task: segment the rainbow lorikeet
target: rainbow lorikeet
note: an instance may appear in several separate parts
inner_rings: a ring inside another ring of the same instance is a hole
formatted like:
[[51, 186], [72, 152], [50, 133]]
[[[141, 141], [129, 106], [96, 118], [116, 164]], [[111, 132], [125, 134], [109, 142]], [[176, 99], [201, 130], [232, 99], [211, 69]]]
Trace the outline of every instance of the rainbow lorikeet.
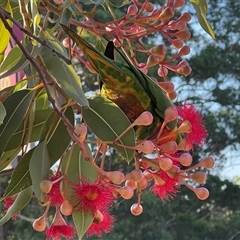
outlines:
[[[64, 25], [61, 25], [64, 30], [73, 41], [75, 41], [78, 46], [86, 56], [93, 69], [99, 74], [100, 84], [100, 92], [101, 96], [109, 99], [119, 106], [132, 123], [143, 111], [148, 111], [152, 113], [153, 117], [153, 121], [151, 125], [147, 126], [139, 126], [136, 130], [136, 136], [138, 140], [152, 139], [156, 134], [163, 121], [165, 109], [173, 105], [170, 99], [166, 95], [166, 94], [153, 80], [130, 63], [130, 62], [124, 54], [119, 51], [120, 54], [126, 63], [126, 65], [113, 60], [113, 48], [114, 50], [113, 42], [109, 42], [104, 55], [88, 43], [76, 33]], [[167, 124], [169, 130], [175, 128], [175, 123], [172, 122]]]

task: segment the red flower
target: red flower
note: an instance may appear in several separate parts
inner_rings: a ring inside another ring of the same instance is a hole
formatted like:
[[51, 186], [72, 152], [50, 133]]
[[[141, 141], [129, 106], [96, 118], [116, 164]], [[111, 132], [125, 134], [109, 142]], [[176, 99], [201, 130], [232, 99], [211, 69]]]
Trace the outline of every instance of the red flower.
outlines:
[[[4, 200], [4, 204], [5, 212], [9, 211], [8, 210], [13, 204], [15, 200], [15, 198], [11, 196], [12, 197], [6, 197]], [[19, 214], [19, 212], [18, 212], [12, 216], [12, 220], [16, 220], [16, 219]]]
[[[61, 193], [60, 188], [60, 182], [62, 181], [58, 181], [52, 185], [52, 189], [51, 190], [47, 195], [49, 199], [50, 200], [52, 205], [57, 206], [57, 205], [61, 205], [64, 200], [64, 199]], [[48, 179], [53, 182], [54, 181], [62, 177], [62, 173], [59, 171], [54, 175], [50, 176]]]
[[178, 113], [180, 118], [183, 120], [179, 121], [180, 125], [184, 123], [187, 124], [188, 124], [189, 129], [190, 129], [186, 137], [187, 142], [191, 144], [192, 145], [193, 143], [199, 146], [201, 146], [204, 142], [204, 141], [207, 136], [207, 132], [204, 125], [202, 116], [201, 116], [200, 112], [196, 109], [195, 109], [194, 105], [190, 104], [187, 104], [186, 101], [182, 107], [178, 107]]
[[94, 236], [92, 235], [96, 235], [99, 237], [103, 236], [101, 231], [102, 231], [106, 233], [110, 232], [112, 230], [113, 226], [113, 224], [112, 224], [116, 219], [111, 215], [107, 212], [99, 212], [101, 216], [101, 220], [97, 217], [94, 218], [93, 222], [90, 226], [86, 232], [87, 237]]
[[61, 240], [62, 236], [64, 238], [70, 239], [72, 238], [76, 235], [76, 231], [74, 227], [72, 226], [67, 225], [65, 221], [60, 213], [59, 208], [56, 208], [56, 212], [55, 216], [51, 225], [46, 231], [46, 239], [49, 240]]
[[171, 197], [171, 199], [175, 196], [178, 191], [179, 185], [180, 187], [179, 182], [177, 178], [171, 177], [164, 171], [162, 171], [162, 170], [158, 172], [158, 176], [166, 183], [161, 185], [158, 185], [155, 180], [155, 184], [152, 186], [151, 190], [154, 194], [159, 196], [163, 202], [166, 198], [168, 201]]
[[70, 183], [72, 184], [73, 192], [73, 200], [76, 200], [76, 206], [75, 206], [78, 211], [90, 212], [93, 215], [95, 215], [98, 209], [105, 210], [108, 208], [110, 203], [112, 202], [113, 198], [112, 192], [106, 187], [102, 185], [97, 180], [93, 183], [90, 183], [89, 180], [88, 180], [84, 178], [80, 178], [80, 182], [79, 184], [75, 183]]

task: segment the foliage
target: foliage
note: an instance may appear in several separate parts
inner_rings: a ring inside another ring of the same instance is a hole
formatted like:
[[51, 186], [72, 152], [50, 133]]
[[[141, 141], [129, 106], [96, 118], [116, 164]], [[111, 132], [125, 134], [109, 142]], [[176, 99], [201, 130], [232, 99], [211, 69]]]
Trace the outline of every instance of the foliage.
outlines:
[[[196, 144], [201, 146], [206, 134], [200, 113], [191, 105], [175, 107], [172, 102], [177, 94], [172, 83], [168, 80], [168, 70], [184, 76], [191, 74], [191, 69], [187, 61], [178, 59], [189, 54], [190, 48], [183, 43], [191, 38], [187, 25], [191, 18], [190, 13], [184, 13], [179, 16], [175, 15], [176, 10], [185, 5], [185, 1], [166, 1], [165, 6], [156, 6], [149, 2], [125, 1], [116, 6], [112, 1], [32, 1], [28, 2], [12, 0], [0, 6], [0, 28], [6, 41], [1, 43], [1, 77], [5, 78], [21, 72], [23, 76], [15, 85], [2, 89], [0, 93], [1, 104], [0, 149], [1, 156], [0, 163], [2, 171], [20, 152], [20, 160], [14, 170], [9, 184], [2, 198], [5, 202], [7, 211], [0, 221], [1, 225], [17, 215], [34, 196], [42, 207], [46, 207], [42, 216], [33, 222], [33, 228], [40, 232], [45, 230], [50, 207], [54, 207], [56, 211], [51, 224], [47, 230], [47, 238], [54, 238], [59, 235], [68, 238], [73, 238], [76, 230], [67, 224], [60, 213], [67, 216], [72, 215], [78, 237], [97, 235], [111, 231], [113, 218], [109, 213], [110, 204], [116, 198], [132, 199], [136, 188], [137, 202], [130, 207], [133, 215], [142, 214], [141, 196], [150, 181], [153, 186], [146, 189], [152, 191], [162, 199], [170, 199], [174, 197], [182, 183], [196, 194], [199, 199], [204, 200], [210, 195], [207, 189], [197, 185], [205, 183], [206, 175], [203, 171], [195, 171], [200, 167], [211, 169], [214, 164], [213, 157], [207, 157], [193, 166], [190, 152]], [[87, 79], [82, 83], [71, 61], [73, 56], [81, 61], [91, 72], [99, 75], [100, 96], [86, 97], [83, 84]], [[142, 38], [159, 32], [178, 52], [167, 55], [167, 48], [163, 43], [147, 49], [142, 42]], [[206, 12], [205, 1], [192, 1], [197, 11], [197, 15], [202, 26], [210, 35], [215, 36], [205, 18]], [[106, 171], [105, 159], [111, 159], [116, 150], [119, 155], [116, 171]], [[111, 19], [106, 23], [95, 18], [95, 11], [99, 8], [109, 12]], [[7, 55], [4, 51], [11, 37], [17, 45]], [[158, 78], [152, 79], [146, 74], [153, 65], [157, 68]], [[96, 41], [95, 48], [83, 40], [94, 36]], [[139, 52], [147, 58], [146, 63], [140, 62], [137, 57]], [[76, 26], [80, 36], [70, 29], [67, 25]], [[130, 163], [129, 167], [122, 168], [122, 159]], [[23, 36], [22, 40], [13, 28], [19, 29]], [[114, 60], [114, 48], [118, 54], [118, 59]], [[56, 165], [58, 169], [53, 173], [50, 168]], [[163, 228], [163, 234], [170, 236]], [[55, 20], [49, 23], [49, 19]]]

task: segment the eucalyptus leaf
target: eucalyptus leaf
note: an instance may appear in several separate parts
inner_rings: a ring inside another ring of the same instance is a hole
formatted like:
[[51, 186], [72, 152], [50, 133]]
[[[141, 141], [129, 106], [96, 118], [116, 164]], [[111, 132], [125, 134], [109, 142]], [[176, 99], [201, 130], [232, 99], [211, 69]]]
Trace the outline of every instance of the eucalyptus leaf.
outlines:
[[6, 109], [7, 114], [2, 125], [0, 127], [0, 155], [1, 155], [5, 148], [8, 142], [23, 120], [28, 109], [34, 93], [34, 91], [26, 90], [21, 90], [10, 95], [3, 103], [3, 104]]
[[[91, 182], [93, 183], [97, 178], [98, 177], [98, 173], [94, 167], [87, 161], [85, 159], [78, 145], [74, 145], [68, 152], [64, 157], [62, 160], [62, 172], [68, 176], [68, 180], [72, 181], [71, 182], [79, 184], [80, 182], [79, 178], [86, 178]], [[81, 239], [92, 222], [94, 217], [90, 214], [84, 212], [74, 211], [72, 215], [73, 219], [79, 238], [80, 239]], [[74, 207], [76, 203], [72, 197], [72, 193], [71, 186], [68, 185], [68, 195], [70, 196], [69, 200]], [[89, 145], [85, 144], [85, 148], [86, 148], [88, 153], [92, 158], [91, 154], [91, 151], [88, 146]]]
[[32, 184], [32, 182], [29, 170], [29, 163], [34, 150], [34, 148], [33, 148], [25, 154], [18, 164], [15, 168], [12, 174], [10, 182], [4, 194], [4, 198], [15, 194], [31, 186]]
[[19, 153], [21, 149], [21, 146], [17, 147], [19, 148], [14, 149], [4, 152], [0, 158], [0, 171], [4, 170], [12, 161]]
[[2, 225], [7, 222], [7, 221], [11, 219], [11, 217], [18, 213], [21, 210], [28, 204], [32, 197], [32, 187], [29, 187], [23, 190], [23, 191], [19, 193], [13, 204], [8, 210], [7, 212], [0, 221], [0, 225]]
[[[90, 107], [82, 110], [83, 117], [88, 126], [95, 135], [103, 141], [109, 142], [113, 142], [123, 131], [127, 129], [131, 124], [129, 120], [123, 112], [116, 104], [109, 100], [99, 96], [89, 100]], [[133, 129], [131, 129], [118, 140], [122, 145], [129, 146], [135, 146], [135, 134]], [[118, 147], [113, 144], [109, 143], [109, 145], [116, 149], [124, 159], [129, 162], [132, 160], [135, 152], [134, 150], [123, 147]]]
[[[40, 137], [41, 131], [44, 125], [46, 120], [49, 116], [49, 115], [53, 113], [55, 111], [52, 109], [45, 109], [41, 110], [35, 111], [35, 113], [33, 125], [31, 130], [30, 128], [31, 134], [30, 142], [35, 142], [40, 140]], [[5, 149], [5, 151], [8, 151], [12, 149], [17, 148], [20, 144], [24, 144], [26, 143], [25, 138], [23, 138], [23, 134], [26, 134], [24, 135], [28, 134], [29, 128], [29, 126], [27, 126], [24, 133], [24, 124], [23, 121], [17, 130], [16, 130], [10, 139]]]
[[[67, 130], [65, 125], [62, 120], [56, 112], [53, 112], [48, 118], [44, 124], [43, 128], [42, 129], [40, 139], [41, 141], [45, 139], [46, 139], [47, 143], [48, 151], [49, 152], [50, 164], [53, 165], [62, 155], [70, 143], [71, 139], [71, 138]], [[71, 124], [75, 123], [74, 122], [74, 114], [71, 107], [67, 108], [64, 114]]]
[[216, 39], [215, 36], [215, 34], [211, 26], [208, 22], [206, 18], [207, 8], [207, 4], [206, 0], [190, 0], [190, 1], [195, 9], [197, 14], [198, 20], [202, 28], [214, 39]]
[[45, 179], [49, 175], [50, 167], [50, 163], [48, 151], [46, 141], [41, 141], [35, 148], [31, 157], [29, 165], [30, 177], [31, 175], [33, 189], [34, 193], [39, 201], [42, 202], [44, 201], [44, 193], [41, 191], [40, 186], [40, 182]]
[[[1, 38], [0, 45], [0, 53], [3, 53], [7, 47], [9, 43], [10, 38], [10, 34], [8, 30], [6, 29], [4, 24], [2, 20], [0, 18], [0, 34]], [[9, 1], [5, 1], [5, 3], [2, 7], [7, 11], [11, 13], [12, 11], [11, 6]], [[12, 25], [12, 22], [8, 20], [7, 20], [10, 25]]]
[[68, 65], [62, 60], [55, 56], [50, 56], [52, 57], [47, 57], [43, 58], [45, 64], [49, 72], [55, 79], [58, 84], [68, 96], [82, 106], [87, 106], [89, 105], [81, 86], [81, 82], [79, 77], [76, 73], [72, 65]]
[[3, 104], [2, 103], [1, 101], [0, 104], [0, 125], [2, 125], [5, 117], [6, 115], [6, 110]]
[[21, 49], [20, 50], [19, 46], [15, 46], [15, 47], [11, 49], [9, 53], [7, 54], [2, 63], [0, 67], [0, 73], [4, 72], [5, 71], [10, 69], [18, 63], [22, 56], [23, 55]]

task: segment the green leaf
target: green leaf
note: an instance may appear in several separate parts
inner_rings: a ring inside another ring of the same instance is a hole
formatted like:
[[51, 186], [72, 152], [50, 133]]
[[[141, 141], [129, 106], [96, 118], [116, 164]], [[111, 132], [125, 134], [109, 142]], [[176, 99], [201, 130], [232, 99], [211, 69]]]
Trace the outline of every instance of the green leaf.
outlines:
[[25, 154], [18, 164], [15, 168], [12, 174], [10, 182], [4, 194], [4, 198], [15, 194], [31, 186], [32, 184], [32, 182], [29, 170], [29, 163], [34, 150], [34, 148], [33, 148]]
[[[97, 178], [98, 177], [98, 173], [94, 167], [87, 161], [85, 160], [83, 155], [78, 145], [74, 145], [68, 152], [64, 157], [62, 160], [62, 172], [68, 176], [68, 180], [75, 183], [80, 183], [79, 178], [84, 177], [86, 177], [89, 181], [93, 183]], [[79, 212], [75, 211], [72, 215], [74, 223], [75, 224], [79, 239], [81, 239], [92, 222], [93, 221], [93, 217], [91, 214], [83, 212]], [[91, 151], [88, 146], [87, 143], [85, 146], [89, 155], [91, 156]], [[69, 196], [73, 196], [72, 195], [71, 186], [68, 186], [68, 192]], [[76, 202], [70, 197], [69, 200], [74, 207], [76, 203]]]
[[0, 225], [2, 225], [7, 222], [7, 221], [11, 219], [11, 217], [18, 213], [21, 210], [28, 204], [32, 197], [32, 187], [30, 187], [24, 190], [20, 193], [18, 195], [12, 206], [9, 208], [7, 212], [4, 216], [0, 221]]
[[48, 151], [46, 143], [46, 141], [41, 141], [35, 148], [31, 157], [29, 165], [30, 177], [31, 175], [33, 189], [34, 193], [40, 202], [44, 202], [44, 193], [41, 191], [40, 186], [40, 182], [45, 179], [49, 174], [50, 167], [50, 163]]
[[[123, 112], [116, 104], [109, 100], [101, 97], [96, 97], [89, 100], [90, 107], [88, 109], [83, 107], [82, 111], [83, 117], [88, 126], [95, 135], [103, 141], [112, 142], [131, 124], [129, 120]], [[118, 140], [122, 145], [131, 146], [135, 146], [135, 132], [131, 129]], [[119, 152], [123, 158], [130, 162], [134, 155], [135, 151], [131, 149], [128, 149], [124, 147], [119, 147], [112, 144], [109, 144]]]
[[6, 110], [3, 104], [2, 103], [1, 101], [0, 104], [0, 125], [2, 125], [5, 117], [6, 115]]
[[[7, 47], [9, 43], [10, 38], [10, 34], [7, 29], [6, 29], [4, 24], [2, 20], [0, 18], [0, 34], [1, 38], [0, 45], [0, 53], [3, 53]], [[5, 5], [2, 7], [7, 11], [11, 13], [12, 12], [11, 8], [10, 3], [9, 1], [5, 1]], [[10, 25], [12, 25], [11, 21], [7, 20]]]
[[19, 153], [21, 149], [21, 146], [18, 147], [18, 148], [7, 151], [3, 153], [0, 159], [0, 171], [1, 171], [6, 168]]
[[22, 56], [23, 55], [21, 49], [20, 50], [19, 46], [15, 46], [15, 47], [11, 49], [9, 53], [7, 54], [2, 63], [0, 67], [0, 71], [1, 73], [12, 68], [14, 66], [15, 66]]
[[23, 120], [28, 109], [34, 93], [34, 91], [26, 90], [21, 90], [10, 95], [3, 103], [6, 109], [7, 113], [3, 123], [0, 127], [0, 155], [2, 154], [8, 142]]
[[[33, 125], [31, 131], [31, 135], [30, 142], [34, 142], [39, 141], [40, 137], [41, 131], [44, 125], [46, 120], [49, 116], [50, 114], [54, 112], [54, 110], [52, 109], [42, 109], [44, 110], [39, 110], [35, 112], [34, 120]], [[5, 149], [7, 151], [16, 148], [21, 144], [22, 144], [22, 141], [23, 134], [27, 135], [29, 130], [29, 126], [27, 126], [24, 134], [24, 123], [22, 122], [18, 129], [15, 131], [8, 143]], [[27, 142], [25, 141], [23, 143], [24, 144]]]
[[[65, 125], [59, 116], [56, 112], [53, 112], [48, 118], [43, 126], [40, 139], [42, 140], [46, 139], [47, 143], [48, 151], [50, 160], [50, 164], [53, 165], [62, 155], [68, 146], [70, 142], [71, 138], [67, 130]], [[70, 107], [66, 109], [65, 115], [72, 125], [74, 122], [74, 114], [71, 107]]]
[[[2, 73], [1, 78], [3, 78], [7, 77], [24, 69], [25, 67], [29, 65], [29, 61], [26, 59], [25, 55], [22, 55], [18, 62], [12, 67], [3, 74]], [[25, 46], [27, 51], [29, 52], [32, 57], [34, 57], [40, 53], [43, 47], [42, 46], [38, 47], [40, 46], [33, 47], [32, 43], [30, 43]]]
[[36, 98], [36, 107], [35, 105], [36, 110], [39, 110], [46, 109], [50, 106], [50, 102], [49, 102], [47, 94], [45, 89], [42, 89], [38, 94]]
[[[40, 24], [41, 19], [40, 15], [38, 11], [37, 1], [36, 0], [32, 0], [30, 1], [31, 11], [33, 22], [34, 35], [37, 35], [38, 28], [39, 22]], [[35, 45], [38, 43], [36, 42], [34, 45]]]
[[214, 32], [211, 26], [208, 22], [206, 18], [207, 8], [207, 4], [206, 0], [190, 0], [190, 1], [195, 9], [197, 14], [198, 20], [201, 26], [214, 40], [216, 39], [215, 36]]
[[66, 94], [75, 101], [82, 106], [87, 106], [89, 105], [81, 86], [81, 82], [79, 77], [76, 73], [72, 65], [68, 65], [63, 61], [57, 57], [55, 56], [51, 56], [53, 57], [49, 57], [43, 58], [43, 62], [44, 61], [48, 71], [54, 77], [56, 81]]

